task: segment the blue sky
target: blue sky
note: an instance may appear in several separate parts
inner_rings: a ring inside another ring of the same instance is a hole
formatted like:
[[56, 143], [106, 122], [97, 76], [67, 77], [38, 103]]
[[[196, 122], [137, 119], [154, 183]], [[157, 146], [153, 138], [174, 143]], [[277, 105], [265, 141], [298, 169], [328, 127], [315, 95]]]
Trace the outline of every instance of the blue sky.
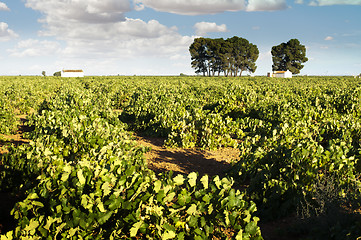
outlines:
[[45, 70], [48, 76], [63, 69], [83, 69], [86, 75], [164, 75], [195, 74], [190, 64], [189, 46], [196, 37], [225, 38], [239, 36], [258, 46], [260, 55], [256, 63], [258, 67], [254, 75], [266, 75], [271, 69], [272, 64], [271, 47], [296, 37], [306, 47], [308, 60], [300, 74], [315, 75], [355, 75], [361, 73], [361, 0], [0, 0], [0, 75], [39, 75]]

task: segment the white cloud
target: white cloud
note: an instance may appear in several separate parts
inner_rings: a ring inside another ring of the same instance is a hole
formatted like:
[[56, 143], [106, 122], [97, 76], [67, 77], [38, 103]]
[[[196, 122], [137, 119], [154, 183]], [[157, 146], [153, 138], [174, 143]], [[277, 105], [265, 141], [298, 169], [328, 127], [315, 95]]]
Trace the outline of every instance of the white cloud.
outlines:
[[156, 10], [156, 11], [167, 12], [184, 15], [191, 15], [214, 14], [219, 13], [227, 11], [236, 11], [245, 10], [246, 8], [245, 4], [245, 0], [134, 0], [134, 3], [138, 6], [144, 6], [152, 8]]
[[323, 40], [328, 41], [330, 41], [334, 39], [332, 36], [328, 36]]
[[309, 6], [318, 6], [318, 3], [315, 1], [311, 1], [309, 4]]
[[0, 3], [0, 11], [10, 11], [10, 10], [5, 3], [1, 2]]
[[171, 56], [170, 59], [175, 60], [183, 60], [191, 58], [189, 57], [191, 56], [187, 56], [178, 54], [177, 55]]
[[322, 6], [339, 5], [361, 5], [361, 0], [315, 0], [310, 3], [311, 6]]
[[286, 0], [248, 0], [247, 12], [248, 11], [272, 11], [288, 9], [287, 8]]
[[217, 25], [216, 23], [212, 22], [199, 22], [195, 24], [194, 27], [197, 35], [201, 36], [205, 36], [207, 33], [212, 32], [227, 32], [228, 30], [226, 25], [225, 24]]
[[304, 1], [302, 0], [295, 0], [295, 3], [298, 4], [304, 4]]
[[78, 59], [78, 61], [84, 61], [84, 59], [96, 59], [103, 62], [109, 59], [115, 60], [132, 58], [137, 59], [150, 56], [155, 57], [163, 57], [169, 60], [171, 56], [188, 54], [188, 48], [194, 38], [189, 36], [183, 36], [179, 34], [176, 27], [168, 27], [155, 20], [151, 20], [147, 22], [139, 19], [133, 19], [124, 17], [124, 13], [130, 10], [130, 4], [128, 0], [93, 0], [89, 1], [71, 0], [66, 1], [58, 0], [27, 0], [27, 6], [42, 12], [44, 17], [41, 21], [45, 27], [39, 34], [42, 36], [51, 36], [63, 41], [65, 46], [61, 53], [62, 59]]
[[66, 37], [67, 46], [64, 53], [67, 56], [93, 58], [117, 58], [121, 59], [134, 58], [140, 58], [148, 56], [170, 57], [177, 54], [186, 53], [188, 54], [188, 48], [194, 39], [192, 37], [182, 36], [174, 30], [158, 23], [157, 21], [153, 20], [147, 23], [141, 20], [128, 19], [127, 21], [123, 23], [115, 24], [113, 30], [109, 31], [105, 29], [99, 29], [100, 36], [104, 36], [101, 40], [98, 35], [90, 36], [86, 39], [77, 34], [77, 38], [71, 38], [72, 36]]
[[[44, 66], [37, 64], [33, 65], [32, 65], [28, 67], [28, 69], [34, 72], [38, 72], [39, 74], [44, 70]], [[50, 75], [51, 74], [46, 72], [46, 75]]]
[[77, 0], [69, 0], [65, 1], [59, 0], [26, 0], [26, 6], [35, 10], [41, 11], [46, 14], [46, 18], [42, 20], [44, 22], [54, 24], [58, 23], [60, 21], [65, 20], [69, 22], [99, 23], [125, 21], [124, 13], [125, 13], [131, 10], [129, 0], [89, 0], [85, 1]]
[[[140, 38], [157, 38], [169, 34], [174, 35], [177, 29], [175, 27], [169, 28], [161, 24], [155, 20], [151, 20], [147, 22], [137, 19], [126, 18], [125, 21], [116, 22], [114, 23], [92, 24], [77, 22], [59, 21], [57, 25], [50, 22], [47, 25], [47, 31], [40, 32], [42, 35], [49, 36], [56, 36], [62, 40], [71, 41], [105, 41], [116, 42], [120, 40], [125, 41], [134, 40]], [[108, 42], [101, 42], [105, 44]], [[92, 43], [96, 45], [96, 42]]]
[[122, 22], [98, 24], [75, 23], [63, 21], [62, 24], [54, 25], [48, 24], [48, 30], [41, 34], [54, 36], [66, 42], [66, 47], [63, 53], [66, 57], [107, 58], [129, 58], [153, 55], [154, 56], [172, 56], [181, 52], [188, 52], [188, 48], [194, 38], [180, 35], [175, 27], [167, 27], [161, 24], [157, 20], [152, 20], [145, 22], [139, 19], [133, 19], [127, 18]]
[[61, 52], [61, 47], [59, 43], [58, 42], [50, 41], [44, 40], [46, 41], [42, 41], [34, 39], [27, 39], [29, 40], [25, 40], [18, 42], [17, 46], [13, 49], [8, 50], [11, 56], [18, 57], [27, 57], [44, 56], [48, 56], [58, 54]]
[[154, 9], [158, 11], [167, 12], [184, 15], [191, 15], [214, 14], [219, 13], [227, 11], [240, 11], [244, 10], [251, 11], [270, 11], [283, 10], [287, 8], [286, 0], [210, 0], [144, 0], [134, 0], [135, 8], [138, 9], [143, 9], [145, 5], [145, 7], [149, 7]]
[[9, 41], [11, 39], [18, 37], [18, 35], [12, 30], [8, 28], [8, 24], [4, 22], [0, 22], [0, 42], [3, 41]]

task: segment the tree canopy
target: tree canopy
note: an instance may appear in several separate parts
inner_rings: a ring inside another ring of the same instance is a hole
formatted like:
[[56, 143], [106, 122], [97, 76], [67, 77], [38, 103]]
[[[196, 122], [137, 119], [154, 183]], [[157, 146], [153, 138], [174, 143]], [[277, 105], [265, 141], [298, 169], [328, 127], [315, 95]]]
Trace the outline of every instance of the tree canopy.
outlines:
[[304, 66], [302, 64], [308, 61], [308, 59], [306, 56], [306, 47], [303, 45], [301, 45], [298, 39], [291, 39], [286, 43], [282, 43], [279, 45], [272, 47], [272, 58], [273, 62], [272, 69], [274, 71], [286, 71], [288, 70], [297, 75]]
[[256, 45], [250, 43], [246, 39], [234, 36], [234, 37], [225, 40], [222, 38], [217, 39], [203, 38], [196, 38], [189, 48], [192, 62], [191, 61], [192, 68], [194, 68], [196, 73], [201, 73], [205, 76], [213, 76], [217, 73], [218, 77], [222, 71], [225, 76], [238, 76], [238, 72], [241, 77], [243, 71], [247, 71], [251, 73], [255, 72], [256, 68], [257, 68], [255, 63], [259, 55], [259, 51]]

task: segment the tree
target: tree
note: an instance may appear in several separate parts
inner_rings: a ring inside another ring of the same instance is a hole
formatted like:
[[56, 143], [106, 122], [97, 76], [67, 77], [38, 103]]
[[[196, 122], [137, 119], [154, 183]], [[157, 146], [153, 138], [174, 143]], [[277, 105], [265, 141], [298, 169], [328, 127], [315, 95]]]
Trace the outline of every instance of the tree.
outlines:
[[46, 76], [46, 72], [44, 71], [42, 71], [42, 75], [45, 77]]
[[234, 60], [232, 56], [232, 46], [230, 42], [228, 41], [223, 41], [221, 46], [220, 57], [221, 64], [222, 68], [222, 72], [223, 71], [225, 76], [228, 77], [229, 74], [231, 73], [233, 65], [234, 65]]
[[221, 43], [223, 39], [198, 38], [196, 38], [189, 48], [190, 53], [192, 62], [191, 63], [192, 67], [196, 69], [196, 73], [203, 73], [204, 76], [214, 76], [216, 72], [220, 72], [222, 68], [220, 60], [219, 53], [221, 49]]
[[306, 56], [306, 47], [303, 45], [301, 45], [298, 39], [291, 39], [286, 43], [282, 43], [279, 45], [272, 47], [272, 58], [273, 62], [272, 69], [274, 71], [286, 71], [288, 70], [297, 75], [304, 66], [302, 64], [308, 61], [308, 59]]
[[218, 72], [218, 77], [222, 71], [225, 76], [232, 75], [236, 77], [238, 73], [242, 74], [243, 71], [248, 71], [252, 73], [256, 70], [256, 65], [255, 63], [258, 57], [259, 53], [257, 46], [250, 43], [248, 40], [236, 36], [226, 40], [222, 38], [217, 39], [203, 38], [196, 38], [189, 48], [192, 62], [191, 63], [192, 67], [195, 68], [196, 73], [203, 73], [204, 76], [213, 76]]
[[217, 71], [218, 73], [218, 77], [220, 74], [223, 70], [222, 62], [220, 56], [222, 48], [222, 44], [224, 41], [223, 37], [218, 39], [207, 39], [207, 51], [209, 62], [209, 66], [213, 77]]
[[195, 72], [197, 73], [201, 73], [205, 76], [207, 72], [207, 62], [208, 58], [207, 54], [206, 39], [204, 38], [196, 38], [192, 44], [190, 45], [189, 49], [191, 56], [191, 64], [192, 68], [195, 68]]
[[234, 60], [233, 73], [236, 78], [237, 75], [239, 71], [241, 76], [243, 71], [248, 71], [252, 73], [255, 72], [256, 68], [257, 68], [255, 63], [258, 58], [259, 54], [259, 51], [256, 45], [249, 43], [249, 41], [243, 38], [237, 37], [236, 36], [226, 40], [227, 41], [229, 41], [232, 49], [232, 56]]
[[61, 76], [61, 72], [59, 70], [57, 73], [56, 71], [53, 75], [53, 76], [60, 77]]

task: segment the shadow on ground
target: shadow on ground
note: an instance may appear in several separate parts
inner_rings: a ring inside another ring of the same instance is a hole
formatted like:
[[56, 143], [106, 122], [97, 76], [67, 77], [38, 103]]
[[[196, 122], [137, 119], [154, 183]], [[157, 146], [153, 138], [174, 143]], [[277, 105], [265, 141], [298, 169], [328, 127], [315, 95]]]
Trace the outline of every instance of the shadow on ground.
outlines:
[[231, 168], [231, 162], [237, 160], [239, 157], [239, 150], [234, 148], [224, 148], [212, 151], [208, 150], [173, 148], [167, 148], [163, 146], [164, 140], [161, 138], [137, 136], [136, 139], [139, 144], [151, 148], [151, 151], [145, 154], [149, 168], [157, 173], [171, 171], [175, 174], [179, 173], [183, 174], [187, 174], [191, 172], [197, 172], [201, 175], [207, 174], [211, 176], [218, 175], [222, 175]]

